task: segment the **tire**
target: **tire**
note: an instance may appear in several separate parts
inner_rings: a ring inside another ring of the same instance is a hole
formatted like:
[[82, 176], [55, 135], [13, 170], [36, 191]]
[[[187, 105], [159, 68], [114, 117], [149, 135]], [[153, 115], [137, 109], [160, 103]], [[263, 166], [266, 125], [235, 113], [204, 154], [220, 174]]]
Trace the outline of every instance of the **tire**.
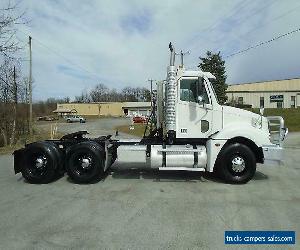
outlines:
[[104, 148], [95, 142], [89, 141], [85, 141], [87, 142], [82, 142], [75, 145], [70, 148], [67, 153], [66, 158], [66, 170], [68, 174], [72, 181], [79, 184], [82, 183], [89, 183], [93, 182], [98, 181], [103, 177], [104, 171], [105, 157]]
[[55, 144], [48, 142], [37, 142], [27, 146], [24, 153], [23, 160], [23, 164], [21, 172], [23, 177], [30, 183], [35, 184], [44, 184], [48, 183], [52, 181], [57, 177], [60, 172], [61, 174], [60, 168], [62, 165], [62, 159], [61, 154], [59, 150]]
[[235, 183], [239, 184], [246, 183], [253, 178], [256, 171], [256, 159], [254, 154], [249, 147], [243, 144], [238, 143], [234, 143], [227, 146], [221, 152], [218, 158], [217, 163], [218, 164], [216, 172], [220, 175], [219, 176], [229, 183]]

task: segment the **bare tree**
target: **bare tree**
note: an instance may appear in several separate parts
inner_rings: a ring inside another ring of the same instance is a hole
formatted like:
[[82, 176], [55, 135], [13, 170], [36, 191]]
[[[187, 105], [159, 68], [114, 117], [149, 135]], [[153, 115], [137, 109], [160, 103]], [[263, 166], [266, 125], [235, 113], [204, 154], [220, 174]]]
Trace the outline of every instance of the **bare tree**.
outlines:
[[146, 88], [139, 88], [126, 87], [121, 90], [122, 91], [118, 91], [115, 89], [110, 89], [103, 84], [98, 84], [90, 92], [84, 91], [82, 92], [80, 96], [75, 96], [75, 102], [83, 103], [96, 102], [116, 102], [125, 101], [129, 102], [146, 101], [150, 101], [151, 97], [150, 91]]
[[82, 103], [89, 103], [91, 102], [91, 98], [89, 93], [85, 90], [83, 91], [82, 92], [80, 96], [75, 96], [75, 102]]
[[101, 84], [96, 85], [96, 87], [90, 92], [91, 100], [94, 102], [101, 102], [106, 101], [108, 100], [109, 90], [105, 85], [100, 83]]
[[6, 8], [0, 9], [0, 52], [3, 56], [7, 57], [21, 48], [20, 44], [19, 43], [16, 39], [17, 25], [22, 23], [26, 23], [23, 20], [24, 12], [20, 14], [17, 13], [17, 10], [18, 4], [12, 4], [9, 0], [7, 4]]
[[25, 88], [23, 80], [21, 76], [20, 64], [18, 64], [10, 58], [6, 57], [3, 62], [0, 66], [0, 103], [1, 107], [0, 112], [0, 133], [2, 137], [2, 145], [13, 145], [16, 140], [18, 132], [17, 129], [18, 125], [18, 121], [21, 117], [26, 120], [23, 114], [19, 116], [18, 105], [18, 100], [24, 96], [24, 92]]
[[136, 95], [135, 94], [136, 92], [134, 88], [129, 87], [125, 87], [122, 91], [123, 97], [124, 97], [124, 101], [127, 101], [132, 102], [137, 101]]
[[16, 51], [20, 49], [19, 43], [17, 42], [16, 37], [17, 25], [23, 23], [22, 18], [24, 13], [18, 15], [17, 4], [13, 5], [8, 0], [6, 7], [0, 10], [0, 146], [13, 145], [16, 141], [21, 132], [26, 133], [26, 118], [24, 110], [26, 110], [26, 104], [24, 103], [20, 106], [19, 102], [26, 100], [26, 83], [21, 76], [21, 66], [17, 57]]

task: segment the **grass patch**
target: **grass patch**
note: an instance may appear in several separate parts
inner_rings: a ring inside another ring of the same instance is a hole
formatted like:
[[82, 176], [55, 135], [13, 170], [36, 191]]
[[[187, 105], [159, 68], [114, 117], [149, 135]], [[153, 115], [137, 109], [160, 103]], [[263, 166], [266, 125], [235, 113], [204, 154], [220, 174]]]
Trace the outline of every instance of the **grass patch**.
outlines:
[[133, 125], [132, 125], [134, 129], [130, 129], [131, 125], [116, 126], [118, 127], [114, 128], [119, 131], [120, 132], [121, 132], [132, 135], [140, 137], [143, 137], [145, 128], [146, 125], [142, 124], [135, 124]]
[[[37, 141], [39, 141], [51, 139], [50, 136], [50, 131], [43, 130], [41, 129], [37, 130], [35, 129], [34, 133], [32, 136], [28, 135], [20, 137], [16, 144], [12, 146], [0, 147], [0, 155], [7, 154], [11, 154], [13, 151], [18, 149], [24, 147], [25, 144], [28, 144]], [[58, 139], [62, 137], [65, 134], [59, 133], [57, 133], [54, 139]]]

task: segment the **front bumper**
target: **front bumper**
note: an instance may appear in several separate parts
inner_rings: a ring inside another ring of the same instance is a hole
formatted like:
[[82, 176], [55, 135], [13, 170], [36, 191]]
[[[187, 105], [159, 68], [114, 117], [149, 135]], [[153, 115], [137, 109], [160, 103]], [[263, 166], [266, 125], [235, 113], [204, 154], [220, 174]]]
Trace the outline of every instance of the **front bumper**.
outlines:
[[264, 158], [264, 164], [271, 165], [281, 165], [283, 164], [284, 154], [284, 150], [281, 146], [277, 145], [267, 145], [262, 147]]
[[288, 133], [288, 129], [284, 125], [284, 120], [282, 117], [278, 116], [270, 116], [268, 117], [267, 117], [270, 135], [270, 139], [272, 143], [272, 144], [268, 145], [264, 145], [262, 148], [264, 157], [264, 163], [268, 165], [283, 165], [284, 155], [283, 142], [285, 139]]

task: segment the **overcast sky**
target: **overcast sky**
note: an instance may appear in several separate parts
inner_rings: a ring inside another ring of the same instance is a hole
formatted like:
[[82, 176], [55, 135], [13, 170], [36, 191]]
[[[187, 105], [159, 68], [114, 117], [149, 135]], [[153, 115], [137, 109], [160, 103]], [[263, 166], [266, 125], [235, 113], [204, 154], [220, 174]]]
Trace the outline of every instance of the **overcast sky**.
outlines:
[[[121, 89], [126, 86], [139, 87], [149, 86], [147, 79], [151, 77], [158, 80], [164, 79], [169, 58], [168, 43], [172, 40], [177, 51], [183, 50], [191, 53], [184, 58], [186, 67], [195, 69], [199, 62], [199, 56], [203, 56], [207, 50], [220, 51], [223, 57], [252, 45], [295, 29], [300, 28], [300, 0], [214, 0], [200, 1], [164, 0], [138, 1], [91, 0], [87, 1], [77, 0], [23, 0], [18, 8], [26, 9], [26, 17], [31, 20], [28, 26], [19, 27], [18, 38], [22, 41], [27, 41], [26, 33], [33, 36], [33, 53], [34, 99], [38, 100], [50, 97], [78, 96], [84, 89], [88, 90], [98, 83], [102, 83], [111, 88]], [[284, 38], [239, 55], [226, 59], [227, 83], [236, 83], [300, 77], [300, 31]], [[28, 63], [24, 61], [24, 73], [28, 72]], [[28, 50], [23, 56], [28, 58]]]

